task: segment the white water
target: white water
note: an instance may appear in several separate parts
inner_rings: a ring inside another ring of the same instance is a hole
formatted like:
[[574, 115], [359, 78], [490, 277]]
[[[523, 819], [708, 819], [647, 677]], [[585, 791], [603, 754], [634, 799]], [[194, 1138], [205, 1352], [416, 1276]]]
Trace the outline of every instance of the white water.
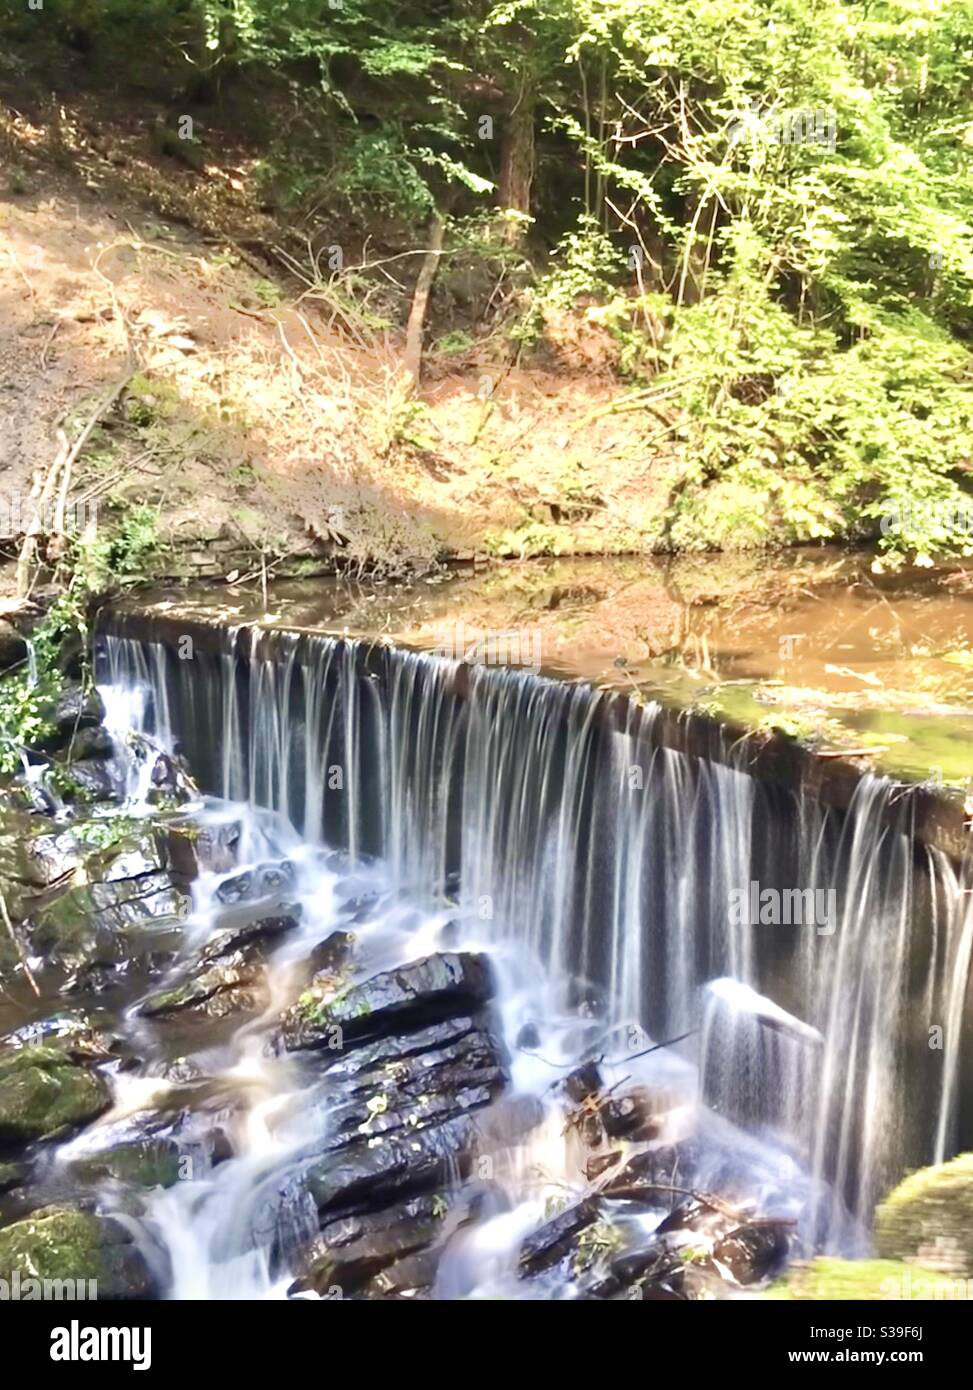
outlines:
[[[236, 1032], [217, 1071], [238, 1108], [231, 1123], [234, 1159], [153, 1199], [147, 1224], [172, 1260], [176, 1297], [253, 1297], [284, 1293], [293, 1271], [288, 1259], [311, 1233], [311, 1213], [301, 1208], [295, 1174], [327, 1122], [286, 1061], [266, 1056], [266, 1027], [288, 997], [291, 964], [336, 927], [335, 876], [314, 849], [324, 840], [381, 857], [362, 872], [395, 893], [363, 932], [371, 970], [428, 954], [447, 920], [461, 920], [459, 942], [493, 952], [515, 1089], [543, 1096], [586, 1047], [623, 1059], [651, 1043], [696, 1030], [682, 1046], [605, 1071], [608, 1086], [626, 1075], [672, 1091], [671, 1138], [693, 1126], [766, 1168], [767, 1188], [789, 1186], [796, 1209], [813, 1192], [807, 1229], [826, 1248], [861, 1248], [870, 1207], [904, 1167], [952, 1153], [960, 1072], [958, 1045], [931, 1059], [923, 1114], [904, 1083], [905, 1067], [937, 1022], [958, 1036], [973, 938], [973, 912], [964, 879], [942, 856], [914, 848], [907, 820], [894, 818], [892, 785], [866, 776], [843, 818], [796, 794], [775, 802], [742, 770], [652, 746], [653, 709], [630, 708], [622, 725], [606, 732], [599, 696], [512, 672], [472, 669], [408, 653], [370, 653], [358, 644], [273, 632], [240, 647], [240, 633], [229, 631], [217, 656], [181, 663], [164, 642], [105, 637], [102, 675], [112, 716], [187, 752], [245, 823], [245, 853], [255, 861], [299, 845], [302, 928], [274, 961], [267, 1017]], [[498, 1210], [451, 1247], [439, 1273], [442, 1296], [474, 1295], [508, 1287], [519, 1239], [541, 1219], [547, 1200], [581, 1188], [578, 1160], [552, 1101], [549, 1123], [501, 1164]], [[780, 883], [836, 889], [840, 917], [835, 932], [732, 925], [726, 908], [730, 890], [776, 874]], [[704, 1088], [720, 1112], [738, 1120], [754, 1099], [725, 1060], [760, 1054], [758, 1089], [785, 1088], [788, 1103], [748, 1138], [695, 1106], [700, 1029], [707, 1072]], [[194, 940], [213, 928], [212, 880], [198, 884]], [[453, 869], [460, 873], [460, 911], [441, 904], [442, 888]], [[519, 1050], [515, 1040], [526, 1022], [540, 1029], [538, 1046]], [[931, 1109], [934, 1151], [920, 1150]], [[918, 933], [921, 989], [914, 980]]]

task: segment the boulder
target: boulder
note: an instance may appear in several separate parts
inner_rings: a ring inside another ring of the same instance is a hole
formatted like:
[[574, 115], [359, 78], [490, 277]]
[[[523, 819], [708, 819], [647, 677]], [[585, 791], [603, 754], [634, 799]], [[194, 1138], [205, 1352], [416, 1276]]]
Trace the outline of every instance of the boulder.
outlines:
[[968, 1278], [973, 1277], [973, 1153], [966, 1153], [942, 1164], [921, 1169], [907, 1176], [878, 1206], [874, 1224], [876, 1253], [884, 1259], [916, 1262], [925, 1267]]
[[670, 1107], [668, 1098], [658, 1095], [645, 1086], [634, 1086], [619, 1094], [608, 1096], [598, 1110], [605, 1133], [611, 1139], [627, 1139], [631, 1141], [642, 1141], [657, 1138], [660, 1128], [660, 1116]]
[[[161, 1291], [144, 1257], [135, 1246], [129, 1233], [118, 1222], [69, 1206], [52, 1206], [37, 1210], [24, 1219], [0, 1229], [0, 1269], [8, 1280], [18, 1275], [23, 1296], [26, 1280], [87, 1281], [83, 1297], [95, 1297], [102, 1300], [156, 1298]], [[68, 1296], [63, 1283], [59, 1297]]]
[[92, 759], [105, 759], [112, 758], [116, 752], [113, 739], [105, 728], [97, 726], [84, 726], [77, 730], [61, 755], [67, 763]]
[[0, 1053], [0, 1144], [23, 1143], [50, 1137], [88, 1122], [107, 1110], [111, 1103], [109, 1088], [101, 1076], [87, 1067], [73, 1064], [57, 1047], [31, 1046]]
[[147, 1137], [117, 1144], [73, 1160], [70, 1166], [71, 1173], [84, 1183], [97, 1184], [110, 1180], [129, 1186], [147, 1189], [172, 1187], [180, 1178], [182, 1154], [177, 1143], [169, 1137]]
[[7, 620], [0, 620], [0, 672], [5, 672], [25, 661], [28, 653], [27, 643], [23, 636]]
[[589, 1061], [577, 1068], [566, 1077], [563, 1082], [564, 1090], [572, 1101], [580, 1103], [590, 1096], [595, 1096], [601, 1091], [603, 1083], [598, 1063]]

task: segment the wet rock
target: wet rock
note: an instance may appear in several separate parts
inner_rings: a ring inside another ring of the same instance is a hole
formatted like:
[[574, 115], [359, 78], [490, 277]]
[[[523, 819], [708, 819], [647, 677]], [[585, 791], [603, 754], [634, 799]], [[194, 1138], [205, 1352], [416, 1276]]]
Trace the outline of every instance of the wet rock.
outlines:
[[297, 928], [300, 908], [293, 908], [290, 914], [255, 918], [218, 933], [203, 945], [185, 965], [177, 982], [150, 996], [139, 1005], [139, 1012], [146, 1017], [159, 1017], [190, 1011], [214, 1019], [259, 1007], [264, 977], [263, 966], [266, 952], [283, 935]]
[[442, 950], [454, 950], [459, 944], [462, 938], [462, 924], [454, 919], [444, 924], [439, 933], [438, 943]]
[[174, 757], [164, 752], [158, 752], [155, 757], [149, 777], [150, 786], [146, 798], [149, 803], [155, 805], [181, 805], [198, 796], [198, 789], [192, 777], [187, 763], [181, 757]]
[[53, 730], [40, 738], [35, 746], [42, 751], [50, 753], [57, 752], [66, 747], [78, 730], [101, 725], [105, 716], [105, 707], [100, 695], [95, 687], [78, 683], [66, 685], [43, 713]]
[[207, 941], [197, 954], [191, 966], [191, 970], [228, 959], [238, 953], [258, 948], [265, 952], [277, 944], [282, 936], [297, 929], [302, 912], [300, 905], [290, 905], [287, 912], [282, 914], [255, 917], [235, 927], [230, 927], [218, 932]]
[[183, 1174], [182, 1165], [184, 1158], [179, 1146], [174, 1140], [162, 1137], [148, 1137], [126, 1143], [121, 1143], [75, 1160], [70, 1165], [71, 1174], [86, 1183], [99, 1184], [109, 1180], [144, 1189], [172, 1187]]
[[211, 1019], [223, 1018], [232, 1013], [256, 1010], [259, 1006], [260, 967], [240, 953], [235, 954], [195, 976], [150, 996], [138, 1006], [138, 1012], [145, 1017], [156, 1018], [187, 1012], [195, 1012]]
[[736, 1284], [746, 1286], [763, 1281], [773, 1276], [783, 1266], [790, 1248], [790, 1230], [785, 1223], [768, 1222], [743, 1225], [721, 1237], [713, 1246], [712, 1261], [720, 1273], [728, 1274]]
[[376, 1275], [361, 1289], [361, 1296], [366, 1299], [404, 1299], [413, 1300], [430, 1296], [434, 1284], [439, 1261], [438, 1253], [425, 1250], [407, 1256]]
[[113, 758], [93, 757], [87, 761], [77, 762], [50, 769], [44, 776], [54, 790], [66, 804], [71, 805], [103, 802], [120, 803], [126, 798], [127, 774], [122, 764]]
[[340, 904], [338, 909], [342, 914], [350, 917], [354, 923], [359, 924], [367, 922], [374, 918], [376, 906], [388, 895], [375, 891], [361, 891], [352, 896], [346, 897], [342, 900], [341, 889], [343, 885], [339, 884], [336, 888], [335, 892]]
[[617, 1150], [606, 1153], [593, 1155], [588, 1159], [584, 1169], [585, 1175], [589, 1182], [594, 1182], [622, 1160], [622, 1150]]
[[344, 1045], [395, 1029], [405, 1030], [483, 1006], [492, 995], [493, 986], [488, 959], [484, 955], [443, 953], [380, 974], [327, 1000], [305, 1002], [284, 1016], [282, 1035], [287, 1048], [314, 1047], [330, 1044], [336, 1027], [340, 1029]]
[[171, 867], [189, 879], [195, 879], [200, 872], [228, 873], [237, 863], [243, 827], [240, 821], [196, 822], [192, 820], [168, 825], [165, 833]]
[[23, 636], [7, 620], [0, 620], [0, 672], [5, 672], [25, 661], [28, 653], [27, 644]]
[[576, 1249], [579, 1235], [600, 1219], [601, 1204], [597, 1198], [588, 1198], [556, 1216], [526, 1238], [522, 1245], [519, 1260], [519, 1272], [522, 1277], [532, 1276], [561, 1263]]
[[85, 847], [70, 830], [36, 835], [29, 839], [25, 847], [26, 858], [31, 882], [41, 887], [47, 887], [65, 878], [85, 862], [86, 854]]
[[[407, 1033], [395, 1034], [366, 1043], [346, 1052], [339, 1050], [336, 1055], [329, 1051], [315, 1055], [315, 1060], [328, 1067], [329, 1080], [346, 1080], [349, 1085], [357, 1078], [356, 1085], [367, 1086], [367, 1074], [380, 1068], [390, 1071], [409, 1066], [413, 1059], [419, 1059], [422, 1069], [431, 1070], [437, 1063], [437, 1059], [456, 1057], [455, 1049], [472, 1035], [483, 1031], [471, 1016], [460, 1016]], [[499, 1043], [490, 1034], [492, 1046], [500, 1058]]]
[[151, 929], [155, 934], [179, 926], [192, 909], [191, 895], [167, 871], [144, 874], [135, 878], [87, 884], [70, 889], [49, 906], [31, 915], [26, 924], [26, 933], [32, 955], [42, 957], [46, 963], [72, 971], [94, 963], [112, 965], [126, 961], [132, 950], [131, 933]]
[[572, 1072], [565, 1078], [563, 1083], [565, 1091], [572, 1101], [579, 1103], [583, 1102], [587, 1097], [596, 1095], [601, 1091], [603, 1083], [600, 1070], [596, 1062], [590, 1061], [585, 1063]]
[[625, 1138], [632, 1141], [642, 1141], [657, 1138], [660, 1127], [660, 1115], [666, 1107], [665, 1103], [647, 1087], [633, 1087], [619, 1095], [607, 1097], [600, 1107], [599, 1113], [605, 1133], [611, 1139]]
[[63, 1044], [62, 1052], [69, 1057], [74, 1053], [81, 1053], [83, 1058], [92, 1056], [91, 1048], [96, 1046], [96, 1037], [84, 1014], [76, 1011], [56, 1014], [21, 1026], [0, 1038], [0, 1047], [21, 1048], [42, 1043], [49, 1043], [56, 1039]]
[[311, 1165], [305, 1176], [305, 1186], [322, 1217], [361, 1210], [375, 1210], [405, 1196], [434, 1190], [471, 1173], [477, 1157], [529, 1132], [539, 1121], [543, 1110], [532, 1098], [519, 1098], [514, 1101], [502, 1102], [480, 1116], [464, 1115], [403, 1137], [386, 1139], [376, 1135], [372, 1142], [358, 1144]]
[[678, 1285], [678, 1291], [688, 1297], [704, 1296], [715, 1280], [744, 1287], [765, 1280], [781, 1267], [789, 1251], [792, 1222], [760, 1219], [735, 1209], [713, 1195], [697, 1194], [684, 1201], [660, 1223], [645, 1249], [626, 1254], [612, 1263], [612, 1273], [623, 1282], [641, 1279], [644, 1285], [646, 1269], [653, 1269], [656, 1279], [662, 1272], [670, 1287], [677, 1288], [671, 1278], [676, 1258], [683, 1260], [685, 1277]]
[[0, 1144], [23, 1143], [52, 1136], [66, 1130], [85, 1124], [109, 1108], [111, 1101], [109, 1089], [99, 1074], [83, 1066], [74, 1065], [59, 1049], [43, 1046], [32, 1046], [0, 1053]]
[[401, 1132], [412, 1133], [489, 1105], [503, 1087], [506, 1078], [499, 1042], [481, 1029], [473, 1029], [462, 1038], [349, 1075], [334, 1067], [328, 1079], [332, 1084], [342, 1079], [341, 1096], [329, 1109], [329, 1128], [325, 1148], [334, 1150], [367, 1136], [368, 1140]]
[[99, 1300], [137, 1299], [158, 1296], [161, 1291], [145, 1259], [135, 1246], [130, 1235], [118, 1222], [67, 1206], [53, 1206], [37, 1210], [25, 1219], [0, 1229], [0, 1267], [8, 1279], [17, 1274], [23, 1291], [27, 1280], [94, 1281], [96, 1293], [87, 1287], [85, 1297], [96, 1296]]
[[115, 746], [110, 734], [103, 727], [88, 726], [79, 728], [67, 746], [62, 755], [67, 762], [84, 761], [88, 759], [109, 759], [115, 755]]
[[632, 1155], [621, 1170], [600, 1189], [605, 1196], [641, 1201], [658, 1208], [674, 1208], [678, 1203], [680, 1194], [672, 1192], [674, 1187], [683, 1188], [692, 1186], [699, 1162], [698, 1147], [695, 1141], [684, 1141], [677, 1143], [651, 1143], [644, 1149]]
[[48, 817], [58, 813], [58, 798], [40, 782], [29, 780], [22, 776], [17, 776], [10, 786], [9, 795], [11, 805], [29, 814]]
[[532, 1051], [540, 1047], [541, 1037], [537, 1023], [529, 1022], [522, 1026], [517, 1035], [515, 1045], [518, 1050], [525, 1050]]
[[603, 1017], [607, 1010], [608, 1000], [604, 987], [595, 982], [580, 978], [572, 978], [567, 988], [567, 1006], [581, 1017], [587, 1019]]
[[468, 1200], [454, 1189], [421, 1195], [395, 1204], [384, 1211], [347, 1217], [326, 1224], [304, 1257], [304, 1271], [288, 1292], [313, 1290], [320, 1296], [352, 1296], [377, 1275], [404, 1258], [434, 1246], [441, 1246], [469, 1209]]
[[286, 860], [276, 864], [263, 864], [227, 880], [217, 887], [215, 896], [223, 905], [228, 905], [293, 894], [296, 889], [296, 874], [293, 864]]
[[308, 965], [311, 972], [316, 975], [321, 972], [333, 975], [341, 971], [348, 963], [353, 953], [356, 940], [355, 933], [343, 931], [335, 931], [322, 941], [316, 944], [309, 957]]

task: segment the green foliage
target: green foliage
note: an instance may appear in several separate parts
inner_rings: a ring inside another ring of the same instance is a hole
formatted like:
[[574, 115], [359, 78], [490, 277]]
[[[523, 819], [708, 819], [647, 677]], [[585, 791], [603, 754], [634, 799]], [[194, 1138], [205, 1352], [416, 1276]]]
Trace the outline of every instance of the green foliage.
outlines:
[[108, 533], [90, 541], [79, 542], [74, 557], [75, 574], [84, 589], [97, 592], [114, 587], [120, 583], [136, 581], [145, 577], [147, 566], [160, 550], [157, 508], [146, 503], [124, 508]]
[[44, 742], [55, 731], [50, 716], [52, 705], [65, 685], [59, 662], [65, 643], [74, 639], [85, 652], [89, 635], [85, 599], [81, 586], [74, 584], [55, 601], [31, 637], [31, 658], [26, 668], [0, 677], [0, 774], [8, 776], [23, 770], [26, 752]]
[[[292, 112], [258, 174], [283, 189], [280, 202], [326, 227], [336, 211], [372, 225], [376, 213], [408, 229], [398, 241], [411, 250], [433, 207], [450, 214], [446, 257], [478, 257], [501, 280], [527, 245], [540, 274], [505, 326], [520, 352], [564, 328], [565, 314], [608, 339], [619, 373], [660, 390], [644, 397], [647, 442], [671, 491], [662, 544], [679, 548], [870, 536], [896, 561], [968, 549], [968, 535], [935, 520], [919, 538], [881, 528], [881, 518], [907, 498], [963, 506], [970, 461], [973, 308], [973, 8], [968, 1], [760, 0], [743, 7], [731, 0], [506, 0], [448, 7], [426, 0], [405, 8], [384, 0], [187, 0], [166, 7], [158, 0], [48, 0], [52, 34], [88, 33], [99, 53], [137, 43], [186, 60], [184, 77], [222, 77], [248, 69], [284, 89]], [[481, 235], [513, 154], [527, 174], [530, 208], [496, 209], [507, 229]], [[354, 284], [338, 278], [326, 287], [335, 321], [353, 318]], [[160, 405], [143, 392], [131, 408], [146, 426], [159, 417]], [[21, 36], [26, 22], [14, 0], [0, 1]]]

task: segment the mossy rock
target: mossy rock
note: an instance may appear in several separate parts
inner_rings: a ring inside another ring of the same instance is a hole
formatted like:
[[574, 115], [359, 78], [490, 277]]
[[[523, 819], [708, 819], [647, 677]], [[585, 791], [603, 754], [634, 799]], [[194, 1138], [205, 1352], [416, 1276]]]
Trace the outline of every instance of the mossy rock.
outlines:
[[158, 1295], [158, 1290], [148, 1265], [125, 1230], [116, 1222], [73, 1207], [53, 1206], [37, 1210], [28, 1217], [0, 1230], [0, 1269], [7, 1280], [18, 1270], [21, 1279], [90, 1280], [97, 1282], [97, 1297], [101, 1299], [142, 1298]]
[[884, 1258], [911, 1261], [952, 1274], [973, 1277], [973, 1153], [959, 1156], [945, 1163], [918, 1170], [904, 1179], [879, 1205], [875, 1219], [875, 1241], [877, 1253]]
[[78, 1279], [105, 1281], [106, 1269], [102, 1256], [102, 1244], [98, 1219], [91, 1214], [72, 1208], [50, 1207], [38, 1210], [29, 1217], [0, 1230], [0, 1268], [7, 1279], [17, 1269], [23, 1278]]
[[0, 1143], [23, 1142], [49, 1137], [92, 1120], [109, 1108], [111, 1101], [109, 1089], [99, 1074], [85, 1067], [73, 1064], [56, 1047], [30, 1046], [0, 1055]]
[[165, 1139], [150, 1139], [118, 1145], [75, 1161], [72, 1165], [72, 1173], [83, 1181], [95, 1183], [110, 1179], [139, 1188], [171, 1187], [179, 1180], [181, 1156], [178, 1147], [173, 1141]]
[[889, 1259], [848, 1260], [835, 1258], [820, 1257], [808, 1262], [792, 1266], [785, 1275], [760, 1296], [765, 1299], [791, 1301], [913, 1301], [969, 1299], [973, 1292], [968, 1280], [952, 1278], [940, 1270], [931, 1270], [918, 1265]]
[[25, 1169], [21, 1164], [12, 1162], [0, 1162], [0, 1195], [21, 1185], [25, 1175]]

